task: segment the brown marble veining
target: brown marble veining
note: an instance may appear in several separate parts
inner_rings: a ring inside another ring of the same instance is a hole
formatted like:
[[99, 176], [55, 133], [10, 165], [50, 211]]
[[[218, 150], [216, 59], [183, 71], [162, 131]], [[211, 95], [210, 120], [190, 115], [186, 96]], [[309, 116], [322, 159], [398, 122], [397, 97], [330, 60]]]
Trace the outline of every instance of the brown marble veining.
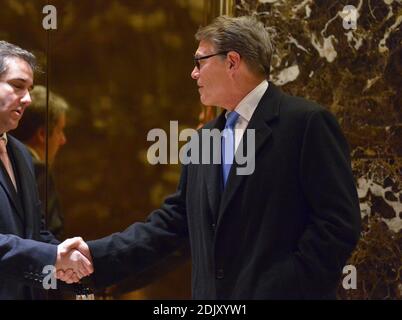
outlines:
[[[237, 0], [236, 5], [236, 15], [254, 14], [264, 23], [270, 32], [276, 49], [272, 60], [271, 80], [282, 86], [284, 91], [316, 101], [334, 113], [340, 122], [351, 148], [352, 164], [358, 190], [364, 226], [362, 239], [350, 260], [358, 268], [358, 289], [347, 292], [340, 287], [339, 298], [377, 298], [402, 299], [402, 115], [402, 33], [400, 29], [402, 21], [402, 1], [347, 1], [357, 9], [356, 29], [344, 29], [342, 8], [347, 4], [337, 1], [290, 0], [286, 1], [264, 0]], [[379, 263], [374, 256], [377, 251], [382, 253], [383, 262]], [[386, 278], [383, 274], [393, 274]]]

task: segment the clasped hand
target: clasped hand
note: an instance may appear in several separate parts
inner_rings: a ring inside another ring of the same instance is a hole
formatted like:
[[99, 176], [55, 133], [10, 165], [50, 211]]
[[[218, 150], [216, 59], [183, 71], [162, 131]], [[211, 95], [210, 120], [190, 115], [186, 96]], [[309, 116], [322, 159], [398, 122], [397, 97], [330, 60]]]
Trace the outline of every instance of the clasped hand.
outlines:
[[89, 275], [94, 272], [92, 258], [88, 247], [81, 237], [76, 237], [74, 238], [68, 239], [59, 245], [57, 250], [56, 269], [56, 275], [57, 279], [61, 280], [69, 284], [79, 282], [81, 278], [85, 277]]

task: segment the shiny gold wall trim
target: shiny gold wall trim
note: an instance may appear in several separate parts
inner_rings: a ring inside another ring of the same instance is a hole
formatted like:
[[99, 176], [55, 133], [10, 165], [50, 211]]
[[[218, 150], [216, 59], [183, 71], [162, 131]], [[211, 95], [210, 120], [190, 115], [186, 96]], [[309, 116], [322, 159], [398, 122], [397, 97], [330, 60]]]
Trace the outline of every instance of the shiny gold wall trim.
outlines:
[[228, 15], [233, 16], [235, 9], [235, 0], [204, 0], [204, 23], [207, 23], [206, 24], [210, 22], [216, 17], [220, 15]]

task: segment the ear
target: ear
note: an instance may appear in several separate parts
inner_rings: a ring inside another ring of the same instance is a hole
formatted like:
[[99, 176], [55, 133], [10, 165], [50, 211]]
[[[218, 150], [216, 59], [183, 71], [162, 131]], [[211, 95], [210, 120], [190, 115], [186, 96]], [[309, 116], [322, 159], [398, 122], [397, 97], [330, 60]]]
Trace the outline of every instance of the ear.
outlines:
[[241, 59], [240, 54], [234, 51], [230, 51], [227, 55], [228, 62], [229, 64], [228, 66], [230, 71], [236, 71], [240, 66]]
[[39, 127], [41, 128], [38, 128], [35, 134], [36, 137], [39, 142], [44, 145], [46, 140], [46, 132], [44, 127]]

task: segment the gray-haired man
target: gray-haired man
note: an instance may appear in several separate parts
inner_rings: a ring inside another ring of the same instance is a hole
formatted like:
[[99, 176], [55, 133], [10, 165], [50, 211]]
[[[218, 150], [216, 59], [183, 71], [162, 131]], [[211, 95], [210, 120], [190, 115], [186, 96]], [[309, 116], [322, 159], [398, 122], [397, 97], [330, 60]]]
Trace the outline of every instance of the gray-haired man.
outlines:
[[133, 224], [124, 231], [99, 240], [82, 243], [79, 249], [92, 255], [95, 270], [94, 277], [97, 285], [106, 285], [147, 269], [188, 240], [191, 246], [193, 299], [334, 299], [343, 266], [357, 242], [360, 234], [360, 214], [357, 194], [351, 170], [348, 146], [336, 120], [327, 110], [312, 102], [285, 94], [272, 83], [268, 82], [272, 50], [269, 35], [262, 24], [252, 17], [219, 17], [210, 25], [200, 29], [196, 35], [199, 45], [194, 57], [196, 65], [191, 74], [198, 87], [202, 103], [226, 109], [217, 118], [202, 128], [234, 131], [234, 137], [222, 136], [222, 145], [229, 145], [237, 151], [239, 144], [247, 144], [245, 130], [255, 130], [255, 171], [249, 175], [238, 175], [240, 164], [227, 162], [230, 153], [222, 147], [222, 164], [184, 164], [177, 192], [166, 199], [162, 206], [151, 214], [146, 222]]

